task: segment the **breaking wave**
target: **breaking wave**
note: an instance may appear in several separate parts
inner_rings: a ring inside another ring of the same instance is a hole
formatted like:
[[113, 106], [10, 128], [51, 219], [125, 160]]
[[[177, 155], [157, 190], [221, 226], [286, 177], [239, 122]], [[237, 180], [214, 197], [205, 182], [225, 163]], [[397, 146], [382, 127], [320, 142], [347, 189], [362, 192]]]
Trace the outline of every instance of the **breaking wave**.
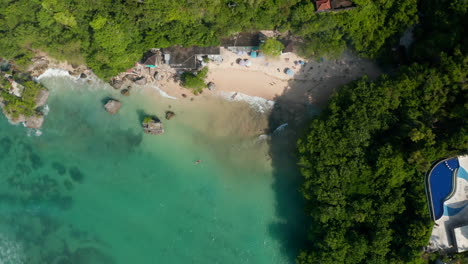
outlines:
[[247, 102], [250, 106], [256, 110], [261, 113], [264, 113], [272, 109], [275, 103], [274, 101], [255, 96], [250, 96], [242, 93], [234, 92], [220, 92], [221, 97], [229, 101], [240, 101]]
[[157, 90], [162, 97], [170, 99], [177, 100], [177, 98], [172, 96], [171, 96], [164, 91], [159, 88], [160, 87], [154, 86], [152, 87]]
[[44, 73], [37, 77], [37, 80], [40, 80], [44, 78], [57, 77], [66, 77], [74, 79], [76, 79], [76, 77], [71, 76], [68, 71], [62, 69], [58, 69], [48, 68]]

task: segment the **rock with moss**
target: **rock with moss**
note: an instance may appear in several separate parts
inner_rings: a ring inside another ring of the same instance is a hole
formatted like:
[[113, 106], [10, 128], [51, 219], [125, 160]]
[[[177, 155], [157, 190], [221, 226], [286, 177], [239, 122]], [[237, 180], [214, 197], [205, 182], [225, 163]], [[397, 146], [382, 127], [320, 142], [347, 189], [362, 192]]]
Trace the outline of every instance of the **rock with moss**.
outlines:
[[10, 123], [15, 124], [23, 123], [26, 127], [33, 128], [40, 128], [44, 121], [44, 115], [42, 112], [41, 108], [46, 104], [49, 94], [48, 90], [40, 84], [33, 81], [29, 75], [22, 73], [15, 72], [11, 74], [1, 73], [0, 71], [0, 107]]
[[168, 121], [169, 120], [175, 116], [175, 113], [172, 111], [166, 111], [165, 117]]
[[164, 129], [162, 123], [159, 119], [150, 116], [146, 116], [148, 117], [145, 117], [142, 123], [143, 128], [145, 133], [153, 135], [160, 135], [164, 133]]

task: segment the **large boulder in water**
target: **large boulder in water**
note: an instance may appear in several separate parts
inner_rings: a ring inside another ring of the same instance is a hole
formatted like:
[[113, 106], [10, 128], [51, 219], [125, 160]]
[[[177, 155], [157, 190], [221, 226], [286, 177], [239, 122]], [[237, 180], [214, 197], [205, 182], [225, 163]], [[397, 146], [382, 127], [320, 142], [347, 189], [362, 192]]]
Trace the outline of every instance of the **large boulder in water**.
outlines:
[[119, 110], [121, 107], [121, 103], [119, 101], [111, 99], [110, 98], [104, 106], [105, 110], [109, 113], [112, 114], [116, 114]]
[[168, 121], [169, 120], [175, 116], [175, 113], [171, 111], [166, 111], [165, 117]]
[[164, 133], [164, 129], [162, 123], [158, 119], [151, 117], [146, 117], [143, 121], [142, 125], [145, 133], [155, 135], [160, 135]]

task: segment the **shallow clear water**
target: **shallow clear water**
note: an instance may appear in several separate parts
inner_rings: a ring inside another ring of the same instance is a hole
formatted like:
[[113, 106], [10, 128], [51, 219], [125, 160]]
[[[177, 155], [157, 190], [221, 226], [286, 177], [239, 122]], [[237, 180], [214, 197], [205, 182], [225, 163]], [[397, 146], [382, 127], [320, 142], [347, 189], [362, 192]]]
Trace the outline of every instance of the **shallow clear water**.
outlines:
[[[302, 204], [293, 198], [297, 196], [292, 173], [285, 163], [280, 172], [284, 186], [278, 187], [278, 173], [272, 168], [268, 143], [257, 138], [267, 123], [267, 117], [256, 112], [243, 104], [207, 98], [196, 98], [193, 102], [160, 98], [151, 90], [135, 90], [130, 97], [123, 97], [115, 91], [102, 85], [79, 83], [63, 77], [41, 79], [52, 92], [48, 104], [50, 109], [40, 137], [21, 126], [11, 126], [4, 117], [0, 117], [0, 263], [257, 263], [292, 263], [296, 248], [294, 235], [299, 229], [284, 216], [278, 207], [289, 208], [285, 211], [297, 212]], [[164, 111], [169, 109], [177, 113], [175, 118], [164, 122], [166, 133], [161, 136], [143, 135], [139, 121], [145, 113], [163, 117]], [[112, 116], [104, 112], [101, 101], [110, 95], [124, 102], [118, 115]], [[201, 164], [193, 165], [200, 158]]]

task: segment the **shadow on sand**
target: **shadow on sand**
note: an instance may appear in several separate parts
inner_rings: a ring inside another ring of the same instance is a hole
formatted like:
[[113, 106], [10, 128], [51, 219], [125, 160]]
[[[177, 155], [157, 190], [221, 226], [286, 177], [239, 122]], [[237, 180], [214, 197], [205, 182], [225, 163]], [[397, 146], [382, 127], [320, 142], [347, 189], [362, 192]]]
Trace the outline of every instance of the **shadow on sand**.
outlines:
[[321, 108], [325, 106], [332, 93], [341, 86], [367, 74], [373, 79], [381, 73], [372, 62], [346, 58], [342, 60], [321, 62], [311, 62], [295, 67], [294, 79], [288, 82], [288, 86], [283, 93], [275, 98], [275, 105], [270, 114], [267, 134], [270, 134], [270, 143], [269, 154], [272, 160], [273, 173], [274, 181], [272, 187], [276, 196], [276, 215], [278, 220], [271, 223], [269, 227], [270, 235], [281, 243], [282, 254], [286, 256], [291, 263], [295, 260], [301, 249], [309, 248], [307, 238], [310, 225], [305, 210], [305, 202], [300, 192], [302, 179], [297, 164], [296, 143], [299, 137], [303, 136], [306, 130], [308, 122], [319, 113]]

